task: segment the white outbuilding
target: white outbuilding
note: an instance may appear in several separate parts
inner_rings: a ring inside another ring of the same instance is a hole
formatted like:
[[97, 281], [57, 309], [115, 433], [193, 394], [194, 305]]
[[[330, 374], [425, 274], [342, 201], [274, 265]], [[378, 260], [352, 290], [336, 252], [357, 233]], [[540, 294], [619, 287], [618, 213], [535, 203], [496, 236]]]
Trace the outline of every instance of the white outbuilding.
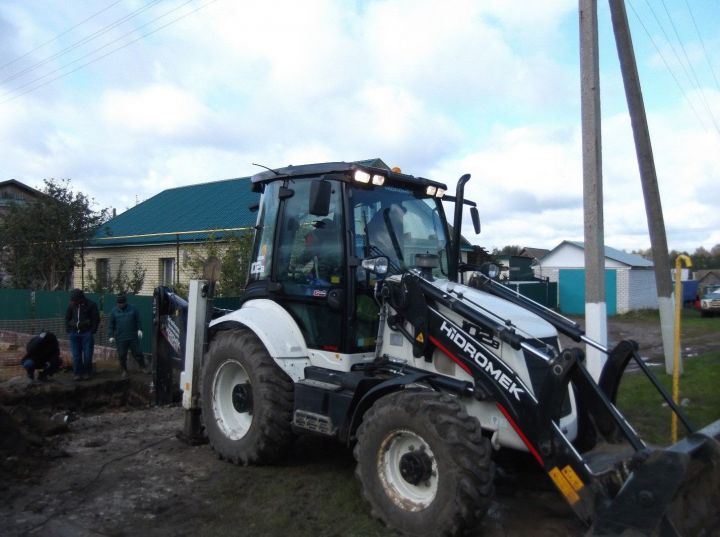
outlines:
[[[605, 246], [605, 282], [607, 311], [608, 315], [621, 314], [633, 310], [658, 308], [658, 300], [653, 263], [642, 257]], [[537, 260], [533, 268], [535, 275], [558, 283], [558, 307], [563, 314], [580, 315], [584, 313], [585, 301], [585, 278], [584, 243], [576, 241], [564, 241]]]

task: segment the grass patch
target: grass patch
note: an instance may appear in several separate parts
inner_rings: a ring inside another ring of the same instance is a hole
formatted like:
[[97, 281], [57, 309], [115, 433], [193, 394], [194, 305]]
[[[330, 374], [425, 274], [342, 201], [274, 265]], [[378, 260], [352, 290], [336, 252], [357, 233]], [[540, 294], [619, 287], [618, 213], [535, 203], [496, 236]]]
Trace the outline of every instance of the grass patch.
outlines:
[[702, 317], [700, 312], [694, 309], [686, 309], [682, 311], [681, 326], [681, 337], [692, 337], [708, 333], [713, 333], [717, 334], [718, 343], [720, 346], [720, 317]]
[[[643, 373], [638, 371], [626, 373], [622, 379], [618, 394], [618, 406], [633, 427], [646, 442], [658, 445], [667, 445], [671, 443], [671, 412], [660, 395]], [[680, 401], [686, 401], [683, 409], [695, 427], [702, 427], [720, 418], [720, 350], [685, 360], [685, 372], [680, 379]], [[672, 395], [672, 377], [658, 369], [654, 371], [662, 384]], [[686, 436], [686, 430], [678, 419], [678, 434], [680, 438]]]

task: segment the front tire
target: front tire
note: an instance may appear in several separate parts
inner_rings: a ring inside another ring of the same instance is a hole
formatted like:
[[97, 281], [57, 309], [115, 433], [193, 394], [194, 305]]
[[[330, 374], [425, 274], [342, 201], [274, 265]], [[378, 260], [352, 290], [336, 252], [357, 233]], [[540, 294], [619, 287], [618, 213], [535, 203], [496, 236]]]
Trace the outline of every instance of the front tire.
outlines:
[[291, 420], [293, 405], [293, 382], [275, 363], [260, 340], [249, 329], [239, 329], [218, 334], [212, 343], [203, 368], [202, 385], [202, 411], [209, 442], [220, 458], [229, 460], [237, 464], [264, 464], [273, 462], [282, 457], [292, 442]]
[[354, 453], [357, 461], [356, 475], [360, 481], [365, 499], [370, 503], [373, 515], [390, 527], [402, 533], [417, 536], [455, 536], [470, 528], [483, 517], [494, 494], [493, 478], [494, 474], [490, 443], [481, 433], [479, 422], [467, 414], [454, 397], [436, 392], [404, 391], [384, 397], [374, 404], [366, 414], [359, 429]]

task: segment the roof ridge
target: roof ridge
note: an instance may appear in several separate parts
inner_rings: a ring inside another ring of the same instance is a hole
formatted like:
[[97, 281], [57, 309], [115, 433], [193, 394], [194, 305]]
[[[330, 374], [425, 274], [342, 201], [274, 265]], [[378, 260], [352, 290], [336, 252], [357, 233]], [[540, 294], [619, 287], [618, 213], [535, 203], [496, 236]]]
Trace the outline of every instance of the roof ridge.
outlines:
[[163, 190], [151, 197], [154, 197], [164, 192], [180, 189], [186, 188], [199, 187], [221, 183], [226, 182], [244, 180], [251, 180], [251, 175], [246, 177], [242, 177], [230, 178], [191, 184], [187, 185], [180, 185], [175, 187], [171, 187]]

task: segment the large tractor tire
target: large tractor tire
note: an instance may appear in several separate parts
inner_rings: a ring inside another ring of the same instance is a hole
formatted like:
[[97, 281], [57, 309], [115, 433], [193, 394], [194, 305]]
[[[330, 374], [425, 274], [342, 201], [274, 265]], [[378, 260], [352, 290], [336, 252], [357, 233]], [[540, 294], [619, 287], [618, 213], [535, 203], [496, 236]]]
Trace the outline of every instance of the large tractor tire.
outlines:
[[238, 329], [219, 334], [213, 341], [203, 367], [202, 378], [202, 412], [209, 442], [220, 458], [239, 464], [268, 464], [282, 457], [293, 440], [291, 425], [293, 402], [293, 382], [275, 363], [260, 340], [249, 329]]
[[372, 514], [390, 527], [404, 534], [416, 536], [455, 536], [474, 526], [484, 515], [494, 494], [494, 464], [491, 460], [491, 444], [481, 433], [479, 422], [467, 414], [456, 399], [446, 394], [428, 391], [402, 391], [383, 397], [368, 410], [358, 431], [354, 454], [357, 461], [356, 475], [360, 481], [365, 499], [370, 503]]

